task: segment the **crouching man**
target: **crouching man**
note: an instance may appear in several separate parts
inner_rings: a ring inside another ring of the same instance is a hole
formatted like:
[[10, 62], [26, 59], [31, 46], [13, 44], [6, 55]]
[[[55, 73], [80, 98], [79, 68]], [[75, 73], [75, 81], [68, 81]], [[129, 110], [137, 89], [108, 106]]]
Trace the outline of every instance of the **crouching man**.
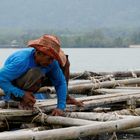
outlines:
[[0, 70], [0, 88], [3, 89], [5, 94], [4, 99], [8, 100], [12, 98], [13, 99], [18, 99], [20, 102], [20, 107], [24, 109], [32, 109], [36, 101], [36, 99], [34, 95], [39, 89], [41, 87], [45, 85], [50, 85], [54, 86], [56, 91], [57, 97], [57, 107], [52, 111], [52, 115], [63, 115], [64, 111], [66, 107], [66, 102], [70, 104], [74, 104], [80, 106], [84, 105], [83, 104], [83, 103], [76, 100], [68, 95], [67, 94], [67, 89], [69, 78], [69, 62], [68, 58], [64, 53], [61, 48], [60, 42], [58, 38], [55, 36], [46, 34], [39, 38], [38, 39], [29, 41], [28, 44], [29, 48], [21, 49], [21, 50], [14, 53], [8, 57], [4, 65]]

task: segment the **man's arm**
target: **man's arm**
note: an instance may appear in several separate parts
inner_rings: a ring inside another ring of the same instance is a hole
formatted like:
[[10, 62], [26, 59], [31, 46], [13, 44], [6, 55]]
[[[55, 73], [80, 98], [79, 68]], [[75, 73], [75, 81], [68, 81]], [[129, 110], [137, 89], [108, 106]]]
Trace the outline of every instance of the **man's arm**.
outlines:
[[4, 67], [0, 69], [0, 88], [2, 88], [7, 96], [10, 96], [12, 94], [16, 97], [22, 97], [24, 95], [24, 91], [16, 87], [12, 84], [12, 81], [19, 77], [24, 72], [25, 68], [24, 63], [20, 62], [22, 61], [15, 60], [14, 61], [10, 63], [5, 65]]
[[57, 61], [54, 61], [52, 65], [52, 68], [50, 72], [49, 73], [49, 77], [52, 82], [52, 83], [55, 87], [57, 95], [58, 100], [57, 101], [57, 108], [63, 110], [66, 108], [66, 103], [67, 87], [66, 80], [60, 67]]
[[10, 99], [12, 93], [15, 97], [17, 97], [21, 98], [20, 104], [20, 108], [25, 109], [32, 109], [34, 104], [35, 104], [35, 98], [33, 97], [33, 93], [29, 92], [30, 91], [25, 91], [18, 88], [13, 85], [12, 82], [14, 80], [20, 76], [24, 73], [26, 69], [25, 64], [27, 62], [21, 61], [20, 61], [17, 59], [15, 59], [15, 60], [11, 62], [6, 64], [3, 68], [0, 69], [0, 89], [1, 87], [4, 91], [5, 95], [5, 99], [8, 100]]

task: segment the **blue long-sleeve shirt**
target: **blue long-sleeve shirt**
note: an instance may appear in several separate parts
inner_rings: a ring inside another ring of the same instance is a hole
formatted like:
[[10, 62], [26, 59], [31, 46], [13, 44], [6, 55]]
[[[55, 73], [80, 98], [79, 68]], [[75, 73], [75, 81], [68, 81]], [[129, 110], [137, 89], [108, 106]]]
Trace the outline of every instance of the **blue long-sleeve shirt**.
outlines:
[[57, 108], [64, 110], [66, 106], [66, 97], [67, 87], [65, 78], [61, 69], [57, 61], [55, 60], [50, 64], [46, 67], [43, 67], [39, 66], [35, 63], [34, 56], [34, 52], [35, 52], [34, 48], [26, 48], [28, 49], [23, 49], [14, 53], [10, 56], [9, 56], [4, 65], [0, 70], [0, 89], [1, 87], [4, 91], [6, 96], [10, 98], [11, 94], [12, 94], [16, 97], [21, 97], [21, 99], [24, 95], [25, 91], [20, 89], [12, 84], [12, 81], [18, 78], [19, 77], [31, 68], [38, 67], [39, 67], [44, 74], [47, 74], [52, 82], [53, 86], [55, 86], [58, 101], [57, 102]]

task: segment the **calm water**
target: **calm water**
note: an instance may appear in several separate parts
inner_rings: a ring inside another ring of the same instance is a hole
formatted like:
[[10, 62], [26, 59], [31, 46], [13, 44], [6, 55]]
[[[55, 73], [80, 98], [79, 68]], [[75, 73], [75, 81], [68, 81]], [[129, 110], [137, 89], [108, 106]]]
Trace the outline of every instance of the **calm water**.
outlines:
[[[134, 70], [139, 70], [140, 68], [140, 48], [112, 48], [114, 49], [108, 48], [95, 48], [91, 49], [63, 49], [67, 55], [68, 53], [71, 63], [71, 70], [72, 72], [89, 70], [90, 71], [115, 71]], [[0, 66], [4, 65], [3, 64], [5, 59], [12, 53], [19, 49], [0, 49]]]

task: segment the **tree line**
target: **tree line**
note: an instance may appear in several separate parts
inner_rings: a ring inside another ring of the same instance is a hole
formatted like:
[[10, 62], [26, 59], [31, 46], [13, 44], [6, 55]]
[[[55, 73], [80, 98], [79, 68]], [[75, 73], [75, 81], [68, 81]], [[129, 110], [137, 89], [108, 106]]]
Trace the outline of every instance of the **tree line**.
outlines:
[[16, 30], [18, 29], [9, 30], [5, 29], [5, 30], [0, 29], [0, 47], [12, 46], [19, 47], [25, 47], [27, 46], [27, 42], [32, 39], [35, 39], [46, 33], [51, 34], [57, 35], [60, 39], [61, 41], [62, 47], [67, 48], [114, 48], [125, 47], [129, 47], [129, 45], [136, 45], [140, 44], [140, 32], [139, 28], [128, 28], [124, 29], [118, 28], [110, 29], [104, 28], [100, 29], [102, 28], [98, 29], [94, 29], [89, 31], [84, 31], [78, 32], [66, 30], [61, 31], [59, 30]]

